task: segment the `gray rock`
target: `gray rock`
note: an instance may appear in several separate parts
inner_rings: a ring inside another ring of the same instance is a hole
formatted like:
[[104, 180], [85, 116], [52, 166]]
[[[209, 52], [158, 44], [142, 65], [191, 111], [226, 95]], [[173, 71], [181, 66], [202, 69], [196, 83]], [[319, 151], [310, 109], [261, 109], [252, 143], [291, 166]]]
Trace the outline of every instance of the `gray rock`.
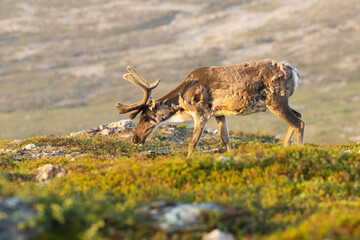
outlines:
[[202, 240], [235, 240], [234, 236], [232, 234], [223, 232], [218, 229], [216, 229], [203, 236]]
[[21, 201], [19, 198], [15, 197], [10, 197], [2, 201], [3, 205], [5, 208], [9, 208], [11, 209], [16, 207]]
[[89, 128], [91, 129], [87, 130], [87, 133], [95, 133], [101, 130], [99, 129], [101, 128], [94, 127], [96, 128]]
[[51, 155], [54, 156], [59, 156], [64, 155], [64, 151], [62, 150], [53, 150], [55, 151], [51, 151]]
[[207, 133], [215, 134], [214, 133], [214, 129], [210, 128], [206, 128], [204, 132]]
[[265, 143], [275, 143], [275, 140], [273, 139], [260, 139], [260, 142]]
[[140, 153], [140, 155], [143, 154], [147, 156], [147, 157], [156, 156], [162, 156], [167, 155], [166, 153], [159, 151], [150, 150], [145, 152]]
[[208, 128], [206, 128], [204, 132], [205, 133], [211, 134], [214, 135], [218, 134], [220, 132], [216, 129]]
[[32, 150], [36, 148], [37, 146], [34, 144], [29, 144], [25, 146], [24, 149], [27, 150]]
[[169, 233], [178, 231], [191, 230], [200, 227], [199, 218], [202, 211], [211, 211], [219, 213], [223, 212], [223, 207], [219, 205], [212, 203], [185, 204], [171, 204], [164, 202], [156, 202], [145, 206], [140, 209], [140, 219], [146, 219], [147, 223], [154, 224], [158, 228], [164, 231]]
[[35, 178], [35, 179], [41, 183], [46, 183], [50, 180], [56, 177], [58, 178], [62, 177], [66, 175], [66, 171], [64, 167], [62, 166], [58, 166], [51, 164], [47, 164], [40, 167], [37, 169], [38, 173]]
[[225, 156], [221, 156], [216, 160], [221, 161], [225, 161], [229, 160], [229, 158]]
[[83, 135], [87, 133], [87, 131], [85, 130], [84, 130], [77, 132], [73, 132], [68, 135], [73, 136]]
[[100, 132], [101, 131], [107, 128], [107, 125], [100, 125], [99, 128]]
[[202, 152], [206, 153], [221, 153], [225, 152], [225, 149], [219, 148], [213, 148], [215, 149], [205, 150]]
[[129, 119], [124, 119], [126, 120], [122, 120], [115, 122], [109, 123], [107, 126], [107, 128], [113, 129], [114, 128], [119, 128], [128, 130], [130, 128], [134, 126], [133, 121]]
[[8, 197], [4, 198], [0, 197], [0, 240], [4, 240], [13, 239], [17, 240], [28, 239], [36, 239], [36, 234], [37, 236], [36, 230], [32, 229], [32, 230], [26, 229], [28, 230], [20, 229], [18, 228], [18, 224], [25, 221], [34, 216], [35, 216], [35, 212], [25, 203], [21, 199], [17, 197]]
[[100, 134], [104, 136], [109, 135], [113, 132], [113, 129], [105, 129], [100, 132]]

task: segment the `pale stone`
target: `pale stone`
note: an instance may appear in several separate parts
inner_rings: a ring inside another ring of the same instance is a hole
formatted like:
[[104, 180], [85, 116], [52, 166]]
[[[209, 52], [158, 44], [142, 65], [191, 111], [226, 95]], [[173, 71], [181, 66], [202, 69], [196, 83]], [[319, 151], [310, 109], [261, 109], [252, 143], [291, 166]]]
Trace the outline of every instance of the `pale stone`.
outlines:
[[124, 119], [126, 120], [122, 120], [115, 122], [109, 123], [107, 126], [107, 128], [120, 128], [127, 129], [133, 126], [132, 120], [128, 119]]
[[4, 206], [8, 208], [14, 208], [21, 202], [20, 198], [16, 197], [10, 197], [8, 198], [3, 201]]
[[223, 210], [222, 206], [212, 203], [185, 204], [174, 204], [163, 202], [156, 202], [145, 206], [140, 210], [142, 217], [140, 218], [146, 219], [147, 223], [149, 222], [153, 224], [156, 224], [158, 228], [166, 232], [170, 232], [183, 231], [194, 229], [200, 226], [199, 219], [200, 215], [202, 211], [209, 211], [216, 212], [220, 214]]
[[88, 132], [85, 130], [81, 130], [83, 131], [75, 132], [70, 133], [70, 136], [75, 136], [85, 134]]
[[107, 125], [100, 125], [99, 128], [101, 131], [107, 128]]
[[25, 146], [24, 149], [27, 150], [31, 150], [36, 148], [36, 145], [34, 144], [29, 144]]
[[18, 226], [21, 222], [27, 222], [30, 218], [35, 217], [36, 213], [32, 210], [30, 206], [17, 197], [0, 197], [0, 240], [17, 239], [26, 239], [33, 240], [37, 239], [37, 229], [19, 229]]
[[203, 240], [235, 240], [234, 236], [232, 234], [223, 232], [218, 229], [216, 229], [207, 234], [201, 239]]
[[180, 204], [175, 207], [170, 208], [162, 217], [160, 220], [159, 228], [163, 230], [169, 232], [188, 229], [195, 227], [199, 224], [198, 222], [201, 211], [219, 211], [219, 206], [211, 203], [200, 203], [198, 204]]
[[209, 133], [213, 133], [212, 134], [214, 133], [214, 129], [210, 128], [208, 128], [205, 130]]
[[104, 136], [108, 135], [112, 132], [111, 131], [110, 129], [105, 129], [101, 131], [100, 134]]
[[66, 175], [66, 171], [64, 167], [62, 166], [58, 166], [51, 164], [47, 164], [40, 167], [37, 169], [38, 173], [35, 178], [36, 178], [36, 180], [40, 182], [45, 183], [50, 180], [56, 177], [57, 179]]
[[225, 161], [229, 160], [229, 158], [225, 156], [222, 156], [217, 159], [220, 161]]

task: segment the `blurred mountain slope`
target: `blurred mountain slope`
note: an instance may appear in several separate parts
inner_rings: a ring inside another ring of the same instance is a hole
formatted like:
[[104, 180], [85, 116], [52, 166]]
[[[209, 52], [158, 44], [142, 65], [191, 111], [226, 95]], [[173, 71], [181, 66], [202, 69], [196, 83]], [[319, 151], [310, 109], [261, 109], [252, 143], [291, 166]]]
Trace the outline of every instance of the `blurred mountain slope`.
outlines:
[[[116, 101], [130, 103], [140, 99], [141, 91], [121, 78], [129, 64], [135, 66], [150, 82], [161, 76], [162, 83], [153, 93], [154, 97], [159, 97], [175, 86], [192, 70], [200, 66], [233, 64], [239, 62], [267, 58], [288, 61], [300, 71], [303, 82], [291, 100], [292, 107], [303, 113], [307, 126], [306, 141], [320, 143], [339, 143], [347, 139], [360, 141], [360, 93], [360, 4], [355, 0], [342, 1], [338, 0], [267, 1], [263, 0], [213, 1], [130, 1], [93, 0], [89, 1], [2, 0], [0, 12], [0, 123], [3, 128], [0, 138], [17, 138], [45, 134], [55, 134], [86, 128], [127, 116], [117, 116], [114, 106]], [[283, 136], [287, 127], [278, 119], [269, 113], [263, 113], [250, 116], [231, 118], [230, 129], [247, 131], [266, 130]]]

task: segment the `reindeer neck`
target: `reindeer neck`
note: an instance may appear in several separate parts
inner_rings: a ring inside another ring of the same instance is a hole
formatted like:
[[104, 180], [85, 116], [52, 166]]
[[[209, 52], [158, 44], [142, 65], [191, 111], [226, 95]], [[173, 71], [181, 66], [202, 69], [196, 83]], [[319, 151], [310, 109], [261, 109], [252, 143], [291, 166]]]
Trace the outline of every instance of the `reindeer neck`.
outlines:
[[156, 100], [156, 102], [160, 104], [160, 107], [163, 118], [163, 122], [173, 116], [180, 111], [179, 106], [179, 95], [183, 95], [197, 83], [199, 81], [194, 81], [192, 75], [189, 74], [180, 84], [164, 96]]
[[161, 115], [161, 121], [164, 121], [172, 117], [178, 110], [173, 107], [178, 105], [178, 96], [176, 96], [176, 97], [167, 101], [161, 102], [157, 102], [161, 105], [158, 108], [158, 114]]
[[175, 103], [174, 101], [175, 99], [177, 105], [178, 101], [178, 98], [179, 94], [184, 92], [187, 88], [191, 87], [193, 81], [187, 77], [187, 78], [184, 79], [180, 84], [165, 95], [162, 97], [156, 100], [156, 102], [170, 102], [168, 101]]
[[162, 117], [162, 121], [165, 121], [174, 116], [178, 111], [179, 110], [173, 107], [179, 105], [179, 94], [184, 91], [184, 90], [189, 84], [189, 83], [186, 78], [185, 80], [181, 82], [178, 86], [162, 97], [156, 100], [156, 103], [160, 104], [158, 112]]

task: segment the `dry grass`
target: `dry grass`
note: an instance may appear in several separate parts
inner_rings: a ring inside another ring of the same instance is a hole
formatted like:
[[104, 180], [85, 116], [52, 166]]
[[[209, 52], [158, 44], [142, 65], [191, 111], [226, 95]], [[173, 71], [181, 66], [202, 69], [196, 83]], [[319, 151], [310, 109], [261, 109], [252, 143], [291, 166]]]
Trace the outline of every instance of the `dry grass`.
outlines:
[[[303, 80], [300, 90], [291, 100], [304, 115], [308, 125], [307, 141], [321, 143], [340, 143], [346, 138], [355, 138], [360, 135], [360, 128], [356, 120], [359, 115], [355, 89], [359, 89], [358, 81], [360, 77], [359, 66], [359, 5], [355, 0], [326, 2], [318, 0], [298, 1], [265, 1], [212, 1], [204, 3], [200, 1], [123, 1], [99, 0], [91, 2], [85, 1], [17, 1], [6, 1], [0, 11], [0, 121], [4, 130], [0, 138], [17, 138], [42, 134], [67, 132], [75, 125], [78, 130], [118, 117], [112, 107], [117, 100], [128, 103], [137, 100], [139, 91], [121, 79], [127, 65], [134, 65], [150, 81], [159, 77], [163, 80], [153, 97], [159, 97], [178, 83], [193, 69], [199, 66], [229, 64], [247, 60], [271, 58], [279, 60], [287, 60], [300, 70]], [[260, 117], [256, 115], [248, 119], [240, 118], [231, 121], [234, 128], [257, 130], [266, 129], [274, 133], [284, 128], [275, 120], [268, 124], [271, 117]], [[43, 116], [24, 121], [23, 116], [32, 114]], [[94, 113], [96, 121], [88, 117], [86, 113]], [[52, 124], [48, 122], [48, 115], [52, 116]], [[100, 103], [105, 107], [99, 111]]]

